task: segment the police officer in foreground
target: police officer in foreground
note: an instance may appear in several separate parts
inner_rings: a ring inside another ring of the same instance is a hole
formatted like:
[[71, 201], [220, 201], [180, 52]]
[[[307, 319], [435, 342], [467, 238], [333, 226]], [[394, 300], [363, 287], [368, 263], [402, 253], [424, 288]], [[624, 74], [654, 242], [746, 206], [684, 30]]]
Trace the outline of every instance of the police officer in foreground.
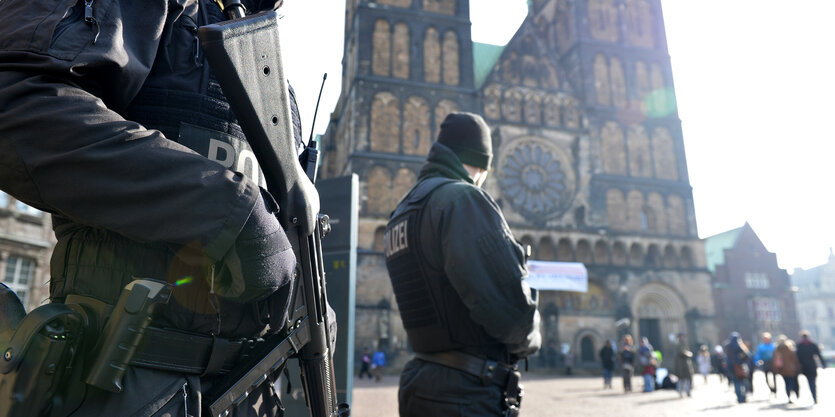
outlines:
[[481, 186], [485, 181], [492, 157], [492, 142], [488, 126], [480, 116], [469, 113], [452, 113], [442, 122], [438, 139], [432, 146], [417, 183], [403, 198], [390, 218], [385, 235], [385, 251], [387, 266], [403, 322], [416, 357], [406, 365], [400, 378], [399, 409], [400, 417], [453, 415], [518, 416], [521, 391], [516, 363], [540, 348], [539, 315], [532, 292], [524, 280], [527, 274], [523, 249], [514, 239], [498, 205]]
[[[0, 188], [19, 200], [52, 214], [57, 243], [51, 262], [50, 302], [63, 303], [70, 297], [105, 309], [114, 304], [123, 288], [135, 278], [152, 278], [176, 285], [167, 304], [158, 306], [152, 322], [154, 328], [124, 376], [124, 392], [112, 393], [87, 386], [80, 407], [71, 415], [120, 416], [135, 415], [200, 416], [200, 396], [243, 356], [252, 338], [283, 327], [287, 318], [295, 257], [275, 215], [276, 201], [257, 184], [263, 181], [252, 161], [242, 133], [198, 45], [196, 28], [225, 18], [219, 6], [210, 0], [81, 0], [75, 1], [3, 0], [0, 9]], [[264, 384], [231, 415], [278, 415], [280, 406], [271, 384]], [[280, 7], [281, 1], [244, 0], [250, 12]]]

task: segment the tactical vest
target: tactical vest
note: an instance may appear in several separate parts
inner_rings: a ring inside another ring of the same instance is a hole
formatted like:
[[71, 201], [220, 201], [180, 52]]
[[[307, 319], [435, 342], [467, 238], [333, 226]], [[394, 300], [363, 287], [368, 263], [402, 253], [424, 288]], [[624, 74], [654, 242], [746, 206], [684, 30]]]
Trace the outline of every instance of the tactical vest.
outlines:
[[384, 235], [386, 263], [403, 324], [409, 338], [412, 348], [416, 352], [426, 353], [453, 350], [464, 350], [495, 357], [501, 356], [505, 348], [486, 333], [481, 326], [469, 319], [469, 311], [443, 271], [434, 269], [426, 260], [424, 249], [437, 246], [438, 242], [421, 242], [422, 219], [431, 193], [439, 187], [458, 181], [440, 177], [434, 177], [418, 183], [403, 199], [389, 221]]

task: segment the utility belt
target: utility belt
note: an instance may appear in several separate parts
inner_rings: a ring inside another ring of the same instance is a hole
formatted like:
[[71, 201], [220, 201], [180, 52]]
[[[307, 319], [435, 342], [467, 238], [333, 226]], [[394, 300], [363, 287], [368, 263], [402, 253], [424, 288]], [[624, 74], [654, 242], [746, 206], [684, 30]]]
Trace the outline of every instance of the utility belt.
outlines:
[[504, 397], [503, 404], [505, 411], [504, 417], [515, 417], [519, 415], [519, 409], [523, 395], [523, 390], [520, 383], [521, 375], [518, 369], [517, 365], [504, 363], [458, 351], [443, 351], [445, 352], [422, 353], [415, 353], [418, 359], [461, 371], [479, 378], [484, 386], [496, 385], [502, 388]]

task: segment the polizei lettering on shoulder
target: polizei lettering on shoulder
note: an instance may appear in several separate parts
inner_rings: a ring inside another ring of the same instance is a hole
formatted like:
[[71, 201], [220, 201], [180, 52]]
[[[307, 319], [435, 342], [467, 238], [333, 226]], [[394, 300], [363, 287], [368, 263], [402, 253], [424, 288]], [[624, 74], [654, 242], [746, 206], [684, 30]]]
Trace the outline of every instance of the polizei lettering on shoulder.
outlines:
[[384, 236], [385, 254], [387, 258], [392, 256], [400, 252], [408, 249], [407, 230], [407, 226], [408, 218], [392, 226], [387, 229]]

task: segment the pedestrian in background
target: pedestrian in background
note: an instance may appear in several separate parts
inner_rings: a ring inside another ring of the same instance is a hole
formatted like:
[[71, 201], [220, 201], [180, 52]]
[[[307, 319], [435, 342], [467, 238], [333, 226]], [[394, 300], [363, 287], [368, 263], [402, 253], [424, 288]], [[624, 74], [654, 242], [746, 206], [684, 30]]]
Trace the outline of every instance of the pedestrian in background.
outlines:
[[676, 388], [681, 398], [683, 395], [683, 390], [689, 398], [691, 395], [692, 378], [694, 371], [693, 372], [692, 358], [693, 354], [687, 347], [685, 333], [680, 333], [678, 336], [678, 342], [674, 364], [674, 372], [678, 379]]
[[727, 368], [727, 364], [724, 352], [722, 345], [716, 345], [714, 348], [714, 352], [711, 357], [711, 362], [713, 370], [719, 377], [721, 383], [728, 375]]
[[359, 378], [362, 379], [364, 375], [367, 375], [370, 380], [373, 377], [370, 371], [371, 361], [371, 354], [367, 346], [363, 350], [361, 361], [361, 368], [359, 374]]
[[[762, 341], [757, 347], [754, 357], [754, 364], [763, 371], [767, 385], [772, 393], [776, 395], [776, 375], [773, 368], [773, 353], [776, 347], [772, 340], [772, 335], [768, 332], [762, 332]], [[769, 373], [771, 376], [771, 381], [769, 381]]]
[[381, 381], [382, 369], [386, 364], [386, 355], [380, 348], [373, 354], [371, 367], [374, 373], [376, 383]]
[[824, 369], [826, 366], [826, 362], [822, 355], [818, 346], [810, 339], [808, 331], [804, 330], [800, 332], [800, 340], [797, 349], [797, 356], [801, 366], [801, 371], [806, 378], [815, 404], [817, 404], [816, 385], [816, 381], [818, 361]]
[[748, 364], [751, 358], [751, 354], [739, 338], [739, 333], [732, 332], [728, 344], [724, 349], [726, 355], [726, 359], [729, 381], [733, 383], [734, 389], [738, 402], [742, 403], [746, 402], [747, 383], [748, 373]]
[[604, 344], [599, 353], [603, 369], [604, 388], [612, 388], [612, 378], [615, 361], [615, 353], [613, 348], [614, 342], [611, 340], [607, 340]]
[[621, 364], [624, 392], [631, 392], [632, 390], [631, 380], [634, 369], [635, 355], [632, 336], [627, 334], [623, 338], [622, 345], [619, 354], [619, 360]]
[[655, 387], [654, 374], [655, 376], [655, 368], [657, 364], [655, 357], [653, 348], [646, 337], [642, 337], [640, 343], [637, 353], [639, 364], [641, 368], [641, 375], [643, 376], [644, 382], [643, 392], [650, 392], [654, 391]]
[[711, 362], [711, 355], [708, 346], [703, 344], [699, 349], [696, 356], [697, 365], [699, 373], [703, 376], [705, 384], [707, 383], [707, 377], [711, 370], [712, 365]]
[[777, 345], [774, 354], [774, 367], [783, 378], [785, 383], [786, 394], [788, 399], [788, 403], [792, 403], [791, 394], [792, 390], [795, 394], [796, 398], [799, 398], [799, 387], [798, 378], [801, 368], [795, 349], [795, 345], [793, 341], [789, 339], [784, 335], [780, 335], [777, 341]]

